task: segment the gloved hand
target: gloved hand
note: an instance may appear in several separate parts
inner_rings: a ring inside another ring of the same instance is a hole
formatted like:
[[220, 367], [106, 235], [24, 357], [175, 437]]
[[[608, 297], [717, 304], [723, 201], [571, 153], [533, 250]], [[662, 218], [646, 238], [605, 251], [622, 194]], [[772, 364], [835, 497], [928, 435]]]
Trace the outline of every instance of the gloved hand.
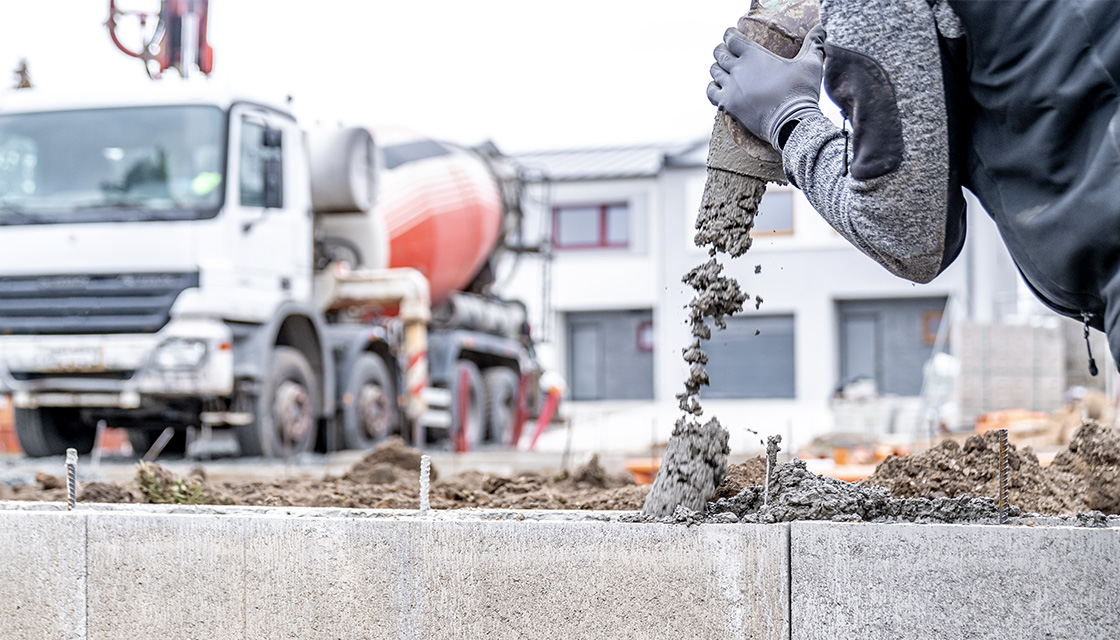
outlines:
[[724, 43], [715, 48], [714, 55], [716, 62], [711, 68], [712, 81], [707, 88], [708, 100], [730, 114], [751, 133], [779, 150], [779, 133], [785, 124], [813, 112], [819, 112], [818, 101], [823, 72], [823, 53], [824, 31], [819, 25], [808, 33], [800, 51], [793, 59], [782, 58], [753, 42], [735, 28], [729, 28], [724, 34]]

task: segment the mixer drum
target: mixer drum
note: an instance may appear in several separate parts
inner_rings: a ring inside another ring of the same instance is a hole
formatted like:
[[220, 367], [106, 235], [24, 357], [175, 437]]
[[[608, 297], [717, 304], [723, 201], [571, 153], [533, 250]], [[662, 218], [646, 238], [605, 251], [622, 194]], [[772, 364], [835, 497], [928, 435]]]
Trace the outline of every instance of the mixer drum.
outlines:
[[430, 282], [432, 304], [440, 302], [453, 292], [460, 291], [470, 283], [493, 250], [499, 236], [503, 213], [498, 186], [484, 160], [468, 150], [432, 140], [399, 133], [377, 131], [377, 141], [382, 153], [382, 172], [379, 187], [378, 209], [387, 227], [390, 240], [390, 267], [413, 267], [424, 274]]

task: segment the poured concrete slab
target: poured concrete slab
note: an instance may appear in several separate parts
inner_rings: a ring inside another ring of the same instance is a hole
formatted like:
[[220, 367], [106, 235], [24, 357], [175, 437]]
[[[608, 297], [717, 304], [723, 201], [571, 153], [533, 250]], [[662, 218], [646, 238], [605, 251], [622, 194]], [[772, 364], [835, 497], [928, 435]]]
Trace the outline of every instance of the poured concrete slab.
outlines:
[[1120, 628], [1120, 528], [884, 524], [813, 522], [791, 523], [791, 595], [793, 639], [858, 638], [864, 639], [953, 638], [1019, 639], [1024, 638], [1114, 638]]
[[54, 510], [50, 511], [15, 511], [2, 513], [0, 519], [0, 636], [6, 640], [35, 640], [84, 638], [86, 634], [85, 519], [82, 515]]

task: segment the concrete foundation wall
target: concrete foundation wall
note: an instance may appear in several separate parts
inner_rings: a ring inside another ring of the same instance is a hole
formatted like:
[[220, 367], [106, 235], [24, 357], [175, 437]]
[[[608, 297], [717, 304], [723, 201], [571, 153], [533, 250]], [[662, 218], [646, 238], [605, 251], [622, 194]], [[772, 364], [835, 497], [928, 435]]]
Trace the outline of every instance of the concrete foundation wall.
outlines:
[[0, 540], [17, 540], [30, 551], [4, 559], [0, 575], [19, 577], [0, 586], [0, 637], [7, 638], [386, 638], [749, 638], [787, 640], [789, 626], [788, 527], [727, 525], [692, 527], [638, 525], [566, 518], [516, 521], [446, 513], [430, 518], [339, 511], [313, 516], [314, 510], [229, 509], [216, 516], [203, 509], [83, 509], [71, 514], [0, 509]]
[[0, 637], [10, 640], [34, 640], [86, 638], [86, 575], [86, 530], [84, 518], [57, 512], [0, 510]]
[[951, 525], [881, 525], [804, 522], [791, 525], [792, 612], [792, 638], [889, 638], [893, 639], [966, 638], [1006, 639], [1039, 638], [1120, 638], [1120, 530], [1061, 527]]
[[555, 512], [444, 512], [421, 518], [409, 512], [231, 507], [84, 506], [69, 514], [59, 505], [0, 502], [0, 639], [216, 638], [747, 638], [765, 640], [856, 638], [1114, 638], [1120, 622], [1120, 527], [1101, 528], [947, 525], [891, 525], [806, 522], [778, 525], [656, 525], [608, 521], [620, 514]]

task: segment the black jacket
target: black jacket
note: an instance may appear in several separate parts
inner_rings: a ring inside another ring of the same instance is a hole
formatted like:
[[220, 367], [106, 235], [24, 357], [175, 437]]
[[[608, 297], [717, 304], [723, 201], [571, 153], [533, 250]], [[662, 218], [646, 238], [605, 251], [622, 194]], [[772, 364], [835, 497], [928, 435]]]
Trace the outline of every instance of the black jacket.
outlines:
[[961, 183], [975, 194], [994, 219], [1015, 262], [1029, 286], [1051, 309], [1108, 332], [1111, 351], [1120, 363], [1120, 86], [1120, 2], [1113, 0], [947, 0], [963, 24], [964, 38], [942, 40], [951, 154], [959, 159]]

